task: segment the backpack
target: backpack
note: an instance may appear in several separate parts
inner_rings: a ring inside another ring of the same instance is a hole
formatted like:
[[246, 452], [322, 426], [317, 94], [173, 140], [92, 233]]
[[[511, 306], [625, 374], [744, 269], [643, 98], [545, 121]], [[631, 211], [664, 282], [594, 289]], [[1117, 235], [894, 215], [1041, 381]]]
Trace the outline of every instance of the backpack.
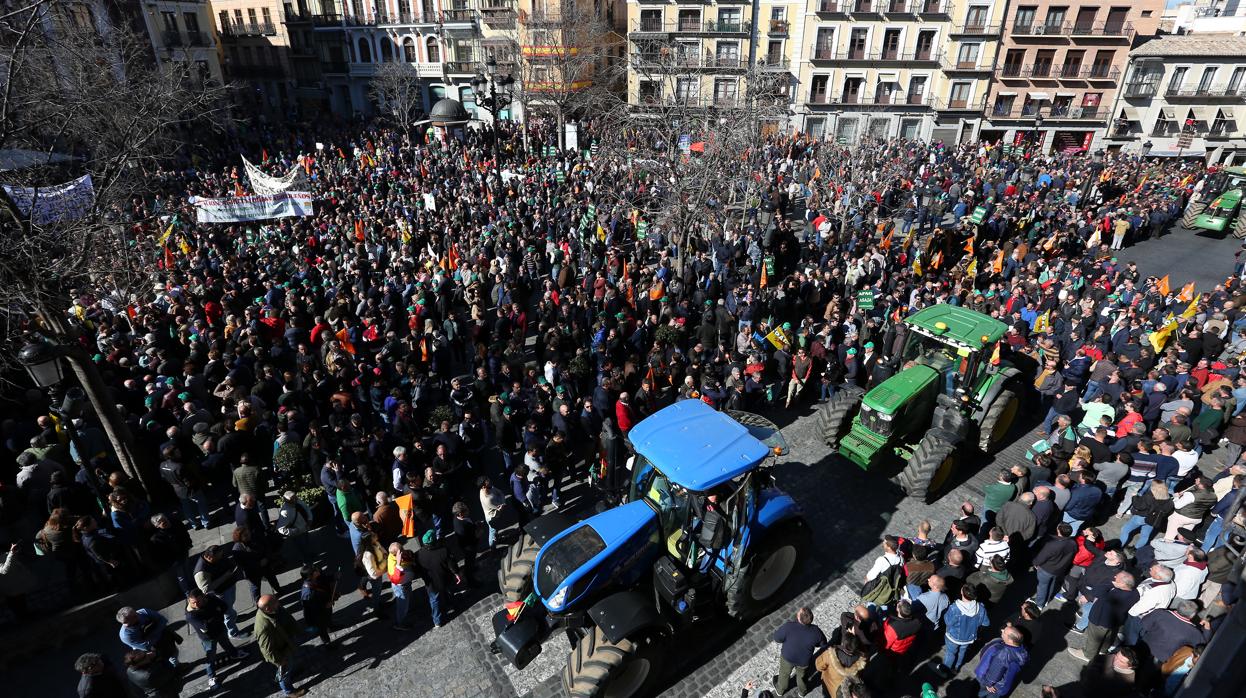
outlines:
[[861, 601], [873, 603], [878, 606], [888, 606], [899, 599], [906, 583], [904, 572], [901, 564], [895, 564], [872, 580], [865, 583], [861, 591]]

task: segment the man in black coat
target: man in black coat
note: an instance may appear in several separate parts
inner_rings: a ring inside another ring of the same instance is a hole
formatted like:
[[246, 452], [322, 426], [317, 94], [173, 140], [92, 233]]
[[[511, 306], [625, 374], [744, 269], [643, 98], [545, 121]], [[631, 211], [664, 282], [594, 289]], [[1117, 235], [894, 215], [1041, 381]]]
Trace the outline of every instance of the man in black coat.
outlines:
[[1033, 600], [1039, 608], [1043, 609], [1059, 589], [1060, 583], [1071, 567], [1077, 548], [1077, 543], [1072, 537], [1072, 527], [1066, 523], [1061, 523], [1056, 526], [1056, 536], [1045, 543], [1035, 557], [1032, 564], [1037, 576], [1037, 587]]
[[437, 628], [445, 624], [445, 611], [453, 612], [453, 600], [450, 594], [452, 587], [462, 581], [453, 566], [448, 552], [435, 536], [435, 531], [431, 529], [424, 533], [422, 540], [423, 545], [417, 554], [417, 560], [423, 571], [423, 577], [429, 601], [433, 622]]

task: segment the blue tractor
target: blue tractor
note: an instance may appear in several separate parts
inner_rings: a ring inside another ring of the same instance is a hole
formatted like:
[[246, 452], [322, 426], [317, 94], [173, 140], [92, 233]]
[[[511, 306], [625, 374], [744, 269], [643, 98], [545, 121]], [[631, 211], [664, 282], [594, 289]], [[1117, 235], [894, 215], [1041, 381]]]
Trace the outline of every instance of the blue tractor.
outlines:
[[795, 500], [773, 484], [773, 461], [788, 449], [777, 426], [755, 414], [718, 412], [698, 400], [685, 400], [663, 409], [635, 426], [628, 435], [636, 454], [631, 461], [630, 491], [624, 503], [578, 522], [555, 512], [530, 521], [509, 550], [499, 571], [499, 584], [507, 606], [493, 617], [494, 650], [522, 669], [541, 651], [541, 645], [556, 629], [564, 629], [572, 647], [561, 679], [571, 698], [643, 696], [654, 694], [662, 673], [664, 654], [679, 632], [706, 619], [722, 615], [745, 620], [755, 618], [775, 604], [795, 574], [809, 540], [808, 527]]

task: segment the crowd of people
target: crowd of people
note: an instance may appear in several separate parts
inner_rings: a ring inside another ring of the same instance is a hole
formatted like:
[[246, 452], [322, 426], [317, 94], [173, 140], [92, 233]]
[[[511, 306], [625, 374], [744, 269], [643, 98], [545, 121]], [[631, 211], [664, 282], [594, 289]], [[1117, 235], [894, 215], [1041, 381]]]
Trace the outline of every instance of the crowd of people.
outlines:
[[[1032, 564], [1040, 581], [1034, 597], [981, 653], [978, 682], [1006, 696], [1037, 616], [1060, 594], [1083, 607], [1086, 658], [1113, 651], [1097, 679], [1118, 682], [1126, 664], [1142, 679], [1146, 662], [1194, 661], [1214, 618], [1237, 596], [1204, 580], [1172, 610], [1158, 600], [1123, 608], [1122, 593], [1152, 598], [1167, 569], [1203, 566], [1238, 522], [1223, 520], [1244, 470], [1246, 381], [1235, 358], [1246, 345], [1234, 282], [1193, 297], [1112, 257], [1115, 249], [1164, 234], [1204, 179], [1201, 165], [1109, 155], [1020, 153], [987, 143], [865, 142], [850, 147], [787, 136], [769, 137], [743, 156], [745, 216], [706, 201], [701, 231], [668, 229], [663, 214], [677, 205], [668, 182], [632, 166], [630, 155], [680, 158], [639, 133], [605, 134], [583, 126], [594, 147], [560, 152], [549, 129], [506, 124], [449, 138], [353, 124], [326, 133], [267, 127], [236, 145], [274, 175], [299, 167], [315, 200], [314, 216], [237, 224], [196, 225], [190, 197], [241, 194], [248, 182], [220, 151], [150, 175], [159, 192], [126, 210], [135, 247], [159, 270], [150, 290], [78, 289], [66, 311], [131, 433], [144, 472], [126, 474], [89, 409], [68, 416], [32, 392], [28, 412], [3, 421], [3, 518], [47, 520], [34, 536], [13, 548], [2, 570], [8, 609], [20, 619], [34, 581], [22, 575], [32, 548], [59, 563], [78, 601], [171, 569], [186, 595], [187, 618], [208, 654], [208, 676], [220, 659], [242, 659], [235, 587], [245, 579], [257, 612], [251, 630], [284, 695], [297, 695], [297, 648], [306, 632], [330, 644], [335, 597], [354, 590], [397, 632], [413, 628], [413, 590], [423, 586], [432, 625], [453, 617], [456, 592], [477, 577], [476, 562], [510, 526], [576, 500], [617, 500], [626, 484], [627, 433], [638, 421], [676, 400], [698, 399], [722, 409], [802, 409], [848, 385], [873, 386], [895, 372], [906, 314], [935, 303], [957, 303], [999, 318], [1010, 326], [1001, 353], [1036, 364], [1035, 396], [1049, 413], [1032, 461], [1006, 470], [980, 510], [954, 523], [944, 544], [888, 539], [885, 558], [908, 573], [895, 596], [856, 610], [834, 646], [844, 668], [891, 657], [905, 637], [947, 635], [946, 669], [958, 670], [999, 593]], [[174, 695], [180, 675], [158, 611], [126, 608], [119, 614], [127, 677], [150, 695]], [[334, 527], [356, 562], [338, 578], [323, 567], [324, 540], [309, 533], [323, 524]], [[83, 695], [107, 695], [115, 676], [101, 655], [83, 655]], [[277, 573], [301, 564], [300, 625], [283, 602]], [[1149, 638], [1182, 621], [1203, 635], [1179, 647], [1153, 647]], [[193, 550], [189, 530], [223, 526], [232, 543]], [[1131, 518], [1115, 546], [1093, 525], [1110, 510]], [[1200, 475], [1223, 437], [1232, 457], [1216, 479]]]

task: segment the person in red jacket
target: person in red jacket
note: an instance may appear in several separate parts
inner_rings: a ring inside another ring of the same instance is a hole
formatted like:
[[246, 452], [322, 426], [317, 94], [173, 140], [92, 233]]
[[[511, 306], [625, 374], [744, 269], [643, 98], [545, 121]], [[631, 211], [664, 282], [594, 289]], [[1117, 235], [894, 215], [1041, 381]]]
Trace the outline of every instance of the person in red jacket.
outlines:
[[1075, 539], [1077, 546], [1073, 560], [1073, 565], [1064, 581], [1062, 591], [1056, 595], [1055, 600], [1066, 600], [1078, 586], [1081, 578], [1091, 564], [1103, 557], [1105, 544], [1102, 533], [1096, 527], [1088, 527], [1079, 535]]
[[629, 394], [624, 392], [619, 395], [615, 410], [617, 425], [621, 433], [627, 434], [635, 423], [635, 416], [629, 403]]
[[913, 617], [911, 602], [902, 599], [896, 603], [894, 612], [884, 620], [876, 638], [877, 654], [874, 661], [883, 663], [883, 671], [878, 672], [878, 676], [883, 677], [906, 674], [907, 672], [902, 665], [903, 660], [916, 643], [921, 629], [921, 620]]

